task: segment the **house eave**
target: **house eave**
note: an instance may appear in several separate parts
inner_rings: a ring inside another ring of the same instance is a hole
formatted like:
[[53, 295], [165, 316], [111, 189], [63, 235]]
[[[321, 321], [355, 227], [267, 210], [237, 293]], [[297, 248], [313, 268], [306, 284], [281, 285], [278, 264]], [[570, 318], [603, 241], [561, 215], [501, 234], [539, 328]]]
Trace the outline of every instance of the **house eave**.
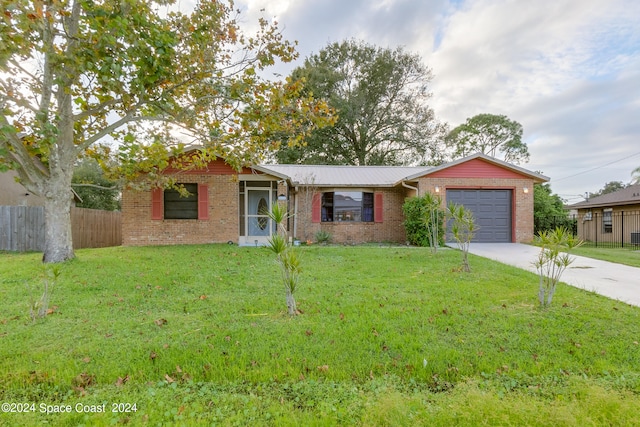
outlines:
[[[605, 208], [623, 206], [640, 205], [640, 200], [630, 200], [632, 201], [615, 202], [601, 203], [577, 204], [568, 206], [569, 209], [575, 209], [579, 210], [584, 209]], [[584, 203], [586, 202], [581, 202]]]

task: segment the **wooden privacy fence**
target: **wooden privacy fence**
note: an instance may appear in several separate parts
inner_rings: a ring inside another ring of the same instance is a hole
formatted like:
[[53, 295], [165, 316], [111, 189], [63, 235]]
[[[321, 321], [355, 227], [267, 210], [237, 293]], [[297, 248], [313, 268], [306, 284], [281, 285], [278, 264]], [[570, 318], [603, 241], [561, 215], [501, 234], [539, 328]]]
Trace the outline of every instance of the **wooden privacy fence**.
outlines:
[[[15, 251], [21, 252], [26, 251], [43, 251], [45, 235], [44, 230], [44, 208], [40, 206], [0, 206], [0, 250]], [[121, 227], [121, 212], [116, 212], [72, 207], [71, 216], [73, 243], [74, 249], [118, 246], [122, 244]]]
[[73, 207], [71, 211], [71, 216], [73, 243], [74, 249], [85, 248], [93, 248], [114, 246], [118, 246], [122, 244], [121, 226], [121, 212], [115, 211], [108, 211]]

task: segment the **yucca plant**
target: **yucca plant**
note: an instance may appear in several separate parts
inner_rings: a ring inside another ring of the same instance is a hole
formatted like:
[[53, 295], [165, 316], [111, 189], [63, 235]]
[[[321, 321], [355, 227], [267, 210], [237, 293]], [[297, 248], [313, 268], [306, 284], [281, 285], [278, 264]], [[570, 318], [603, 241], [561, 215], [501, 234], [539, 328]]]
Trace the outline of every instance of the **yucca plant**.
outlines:
[[315, 233], [315, 237], [316, 241], [320, 244], [326, 244], [332, 239], [332, 235], [328, 231], [322, 230], [320, 230]]
[[54, 288], [60, 275], [60, 270], [59, 266], [55, 266], [51, 267], [44, 267], [42, 283], [43, 283], [43, 293], [38, 300], [32, 297], [30, 303], [30, 316], [34, 321], [45, 317], [49, 312], [49, 305], [51, 296]]
[[475, 234], [477, 228], [473, 214], [470, 210], [461, 205], [450, 203], [447, 209], [447, 216], [451, 221], [451, 233], [456, 241], [462, 253], [462, 271], [469, 272], [471, 271], [468, 259], [468, 254], [471, 241]]
[[285, 222], [290, 216], [285, 206], [277, 203], [272, 206], [271, 211], [267, 212], [268, 217], [276, 223], [277, 233], [272, 236], [268, 241], [268, 246], [270, 250], [276, 254], [276, 258], [281, 270], [281, 277], [285, 288], [286, 296], [286, 302], [289, 315], [294, 316], [298, 313], [296, 302], [294, 296], [294, 292], [297, 286], [300, 270], [300, 259], [298, 254], [294, 247], [290, 244], [287, 233]]
[[534, 242], [542, 248], [533, 264], [537, 269], [539, 276], [539, 288], [538, 297], [541, 308], [550, 306], [558, 283], [562, 274], [576, 258], [570, 256], [569, 252], [574, 249], [582, 245], [583, 241], [575, 236], [564, 227], [559, 227], [554, 230], [546, 230], [539, 232]]

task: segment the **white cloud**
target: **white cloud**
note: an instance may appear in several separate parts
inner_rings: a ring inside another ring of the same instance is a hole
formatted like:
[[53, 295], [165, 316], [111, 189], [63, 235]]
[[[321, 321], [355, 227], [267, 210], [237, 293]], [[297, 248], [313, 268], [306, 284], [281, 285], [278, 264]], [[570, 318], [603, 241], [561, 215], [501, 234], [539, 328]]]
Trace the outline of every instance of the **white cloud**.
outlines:
[[[320, 50], [329, 43], [354, 37], [384, 47], [404, 46], [406, 50], [419, 54], [434, 72], [432, 105], [439, 117], [454, 126], [479, 113], [505, 114], [523, 124], [532, 157], [529, 169], [540, 170], [552, 178], [552, 187], [555, 192], [575, 194], [598, 190], [609, 180], [629, 181], [631, 169], [640, 164], [640, 157], [631, 156], [640, 150], [640, 92], [637, 88], [640, 77], [640, 2], [632, 0], [435, 0], [426, 2], [419, 0], [248, 0], [240, 3], [245, 5], [249, 21], [260, 13], [277, 18], [287, 39], [299, 41], [300, 61], [279, 69], [285, 75], [305, 57]], [[603, 167], [574, 179], [558, 180], [563, 177], [599, 166]], [[603, 166], [626, 155], [630, 159]]]

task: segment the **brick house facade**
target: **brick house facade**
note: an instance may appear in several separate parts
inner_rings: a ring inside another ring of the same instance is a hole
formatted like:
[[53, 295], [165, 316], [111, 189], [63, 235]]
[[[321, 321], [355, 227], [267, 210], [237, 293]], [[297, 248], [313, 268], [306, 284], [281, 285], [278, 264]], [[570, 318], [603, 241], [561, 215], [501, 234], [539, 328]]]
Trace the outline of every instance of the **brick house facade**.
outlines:
[[237, 172], [220, 160], [211, 163], [206, 169], [181, 173], [178, 182], [190, 185], [192, 195], [184, 200], [172, 197], [169, 190], [134, 191], [129, 189], [122, 193], [123, 245], [156, 245], [230, 242], [243, 245], [264, 244], [275, 228], [262, 212], [274, 203], [286, 203], [293, 216], [288, 223], [289, 237], [312, 241], [319, 230], [329, 232], [334, 243], [355, 244], [370, 242], [406, 243], [402, 205], [406, 198], [431, 192], [442, 196], [444, 206], [451, 191], [482, 195], [497, 191], [508, 196], [507, 232], [501, 241], [528, 242], [533, 239], [533, 183], [549, 180], [540, 175], [481, 154], [477, 154], [439, 167], [365, 167], [274, 165], [257, 165]]
[[[358, 244], [372, 242], [383, 242], [404, 243], [406, 239], [403, 223], [404, 220], [402, 206], [406, 197], [406, 192], [404, 188], [365, 188], [366, 191], [374, 194], [374, 201], [379, 207], [378, 214], [374, 221], [364, 222], [326, 221], [318, 220], [313, 218], [313, 199], [302, 197], [296, 214], [297, 220], [296, 228], [294, 237], [304, 241], [308, 240], [313, 241], [316, 233], [321, 230], [330, 233], [333, 242], [348, 244]], [[314, 191], [316, 205], [323, 191]], [[329, 188], [331, 192], [337, 188]]]

